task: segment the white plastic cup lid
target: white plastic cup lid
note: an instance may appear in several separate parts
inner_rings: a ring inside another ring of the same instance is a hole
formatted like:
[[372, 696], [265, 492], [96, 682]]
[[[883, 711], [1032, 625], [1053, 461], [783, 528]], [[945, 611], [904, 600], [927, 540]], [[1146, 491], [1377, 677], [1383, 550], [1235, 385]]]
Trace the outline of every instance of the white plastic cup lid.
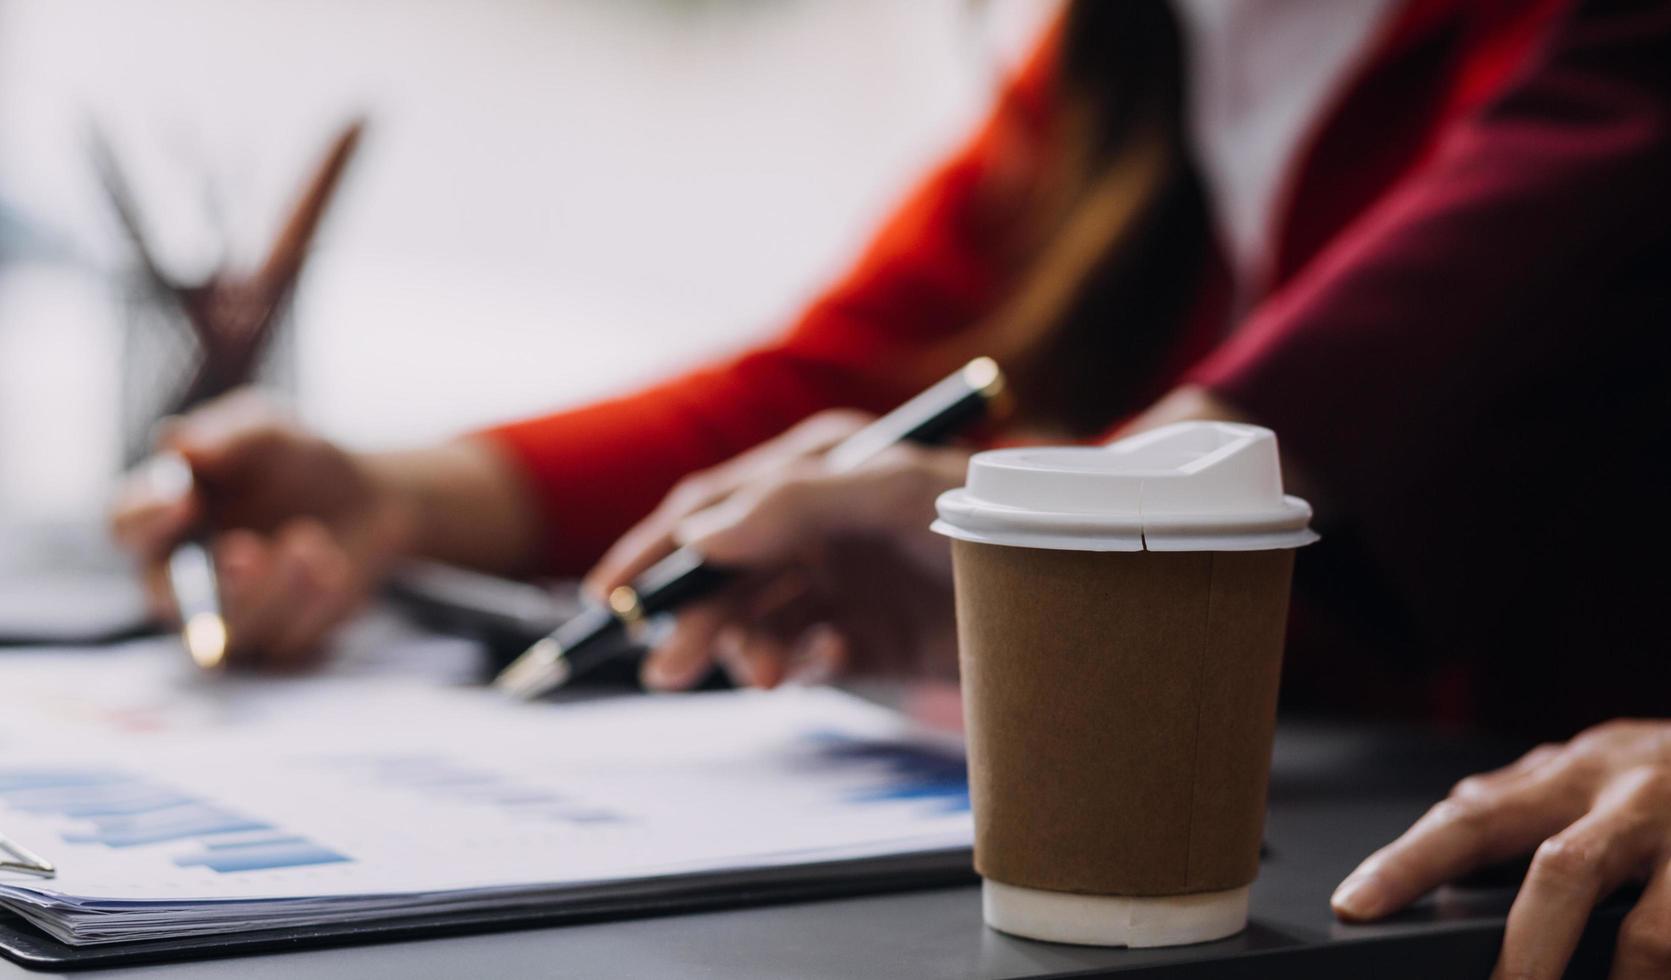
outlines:
[[996, 450], [975, 454], [970, 463], [965, 486], [939, 496], [934, 531], [962, 540], [1007, 546], [1089, 551], [1243, 551], [1297, 548], [1318, 539], [1309, 526], [1312, 508], [1303, 500], [1283, 493], [1276, 434], [1259, 426], [1218, 422], [1179, 422], [1099, 447], [1033, 447]]

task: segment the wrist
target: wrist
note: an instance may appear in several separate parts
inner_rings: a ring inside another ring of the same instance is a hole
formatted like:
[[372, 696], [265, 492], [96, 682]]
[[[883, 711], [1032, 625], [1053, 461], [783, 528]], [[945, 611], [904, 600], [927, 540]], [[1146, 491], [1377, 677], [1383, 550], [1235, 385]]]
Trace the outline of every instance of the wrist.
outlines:
[[428, 508], [420, 467], [410, 452], [357, 453], [353, 457], [357, 469], [364, 475], [369, 495], [367, 522], [368, 535], [378, 563], [385, 568], [402, 559], [432, 556], [432, 549], [423, 531], [429, 523]]
[[357, 457], [371, 487], [377, 523], [384, 529], [391, 557], [425, 558], [501, 574], [522, 574], [536, 564], [538, 545], [545, 540], [537, 509], [523, 480], [492, 446], [480, 439], [464, 438], [424, 449], [367, 454]]

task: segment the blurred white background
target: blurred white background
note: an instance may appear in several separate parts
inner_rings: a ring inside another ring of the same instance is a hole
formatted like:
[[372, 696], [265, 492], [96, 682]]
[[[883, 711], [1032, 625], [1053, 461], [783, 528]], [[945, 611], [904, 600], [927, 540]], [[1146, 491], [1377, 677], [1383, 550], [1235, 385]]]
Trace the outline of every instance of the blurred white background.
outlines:
[[0, 519], [69, 519], [97, 514], [117, 467], [121, 312], [113, 282], [126, 255], [87, 161], [85, 123], [95, 117], [113, 134], [171, 267], [185, 274], [215, 259], [202, 189], [212, 181], [243, 262], [251, 262], [334, 129], [358, 111], [370, 117], [368, 137], [321, 235], [296, 300], [298, 400], [303, 417], [332, 435], [363, 447], [406, 444], [616, 391], [774, 330], [847, 262], [896, 197], [971, 126], [988, 103], [998, 74], [1022, 53], [1053, 7], [1045, 0], [335, 0], [0, 0], [0, 200], [11, 215], [0, 265]]

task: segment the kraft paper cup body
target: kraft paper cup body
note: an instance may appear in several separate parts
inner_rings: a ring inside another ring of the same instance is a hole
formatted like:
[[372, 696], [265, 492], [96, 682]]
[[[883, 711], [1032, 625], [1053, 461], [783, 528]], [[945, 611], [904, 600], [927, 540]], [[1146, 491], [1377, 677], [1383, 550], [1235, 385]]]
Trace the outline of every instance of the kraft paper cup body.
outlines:
[[[1031, 938], [1102, 945], [1166, 945], [1219, 939], [1246, 927], [1248, 888], [1257, 872], [1294, 548], [1310, 541], [1309, 508], [1264, 481], [1262, 501], [1235, 493], [1251, 480], [1244, 455], [1269, 455], [1269, 475], [1276, 475], [1275, 440], [1266, 429], [1186, 422], [1144, 437], [1135, 453], [1124, 443], [1101, 449], [998, 451], [972, 460], [969, 486], [942, 499], [937, 529], [952, 537], [958, 628], [976, 835], [976, 867], [985, 880], [985, 918], [994, 928]], [[1221, 494], [1201, 485], [1216, 478], [1229, 485]], [[1211, 546], [1166, 549], [1180, 542]]]

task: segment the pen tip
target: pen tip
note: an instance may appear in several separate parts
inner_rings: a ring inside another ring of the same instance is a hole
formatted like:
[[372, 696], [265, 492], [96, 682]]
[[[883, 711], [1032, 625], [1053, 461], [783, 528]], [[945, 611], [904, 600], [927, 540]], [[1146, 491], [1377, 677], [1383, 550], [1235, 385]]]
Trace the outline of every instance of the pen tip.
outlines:
[[556, 641], [548, 637], [538, 641], [499, 674], [494, 681], [495, 689], [520, 700], [531, 700], [561, 686], [568, 678], [569, 666], [563, 658], [563, 650]]
[[199, 667], [206, 670], [218, 669], [225, 662], [228, 646], [228, 632], [222, 617], [212, 613], [199, 613], [190, 617], [185, 623], [182, 630], [182, 638], [188, 654]]

